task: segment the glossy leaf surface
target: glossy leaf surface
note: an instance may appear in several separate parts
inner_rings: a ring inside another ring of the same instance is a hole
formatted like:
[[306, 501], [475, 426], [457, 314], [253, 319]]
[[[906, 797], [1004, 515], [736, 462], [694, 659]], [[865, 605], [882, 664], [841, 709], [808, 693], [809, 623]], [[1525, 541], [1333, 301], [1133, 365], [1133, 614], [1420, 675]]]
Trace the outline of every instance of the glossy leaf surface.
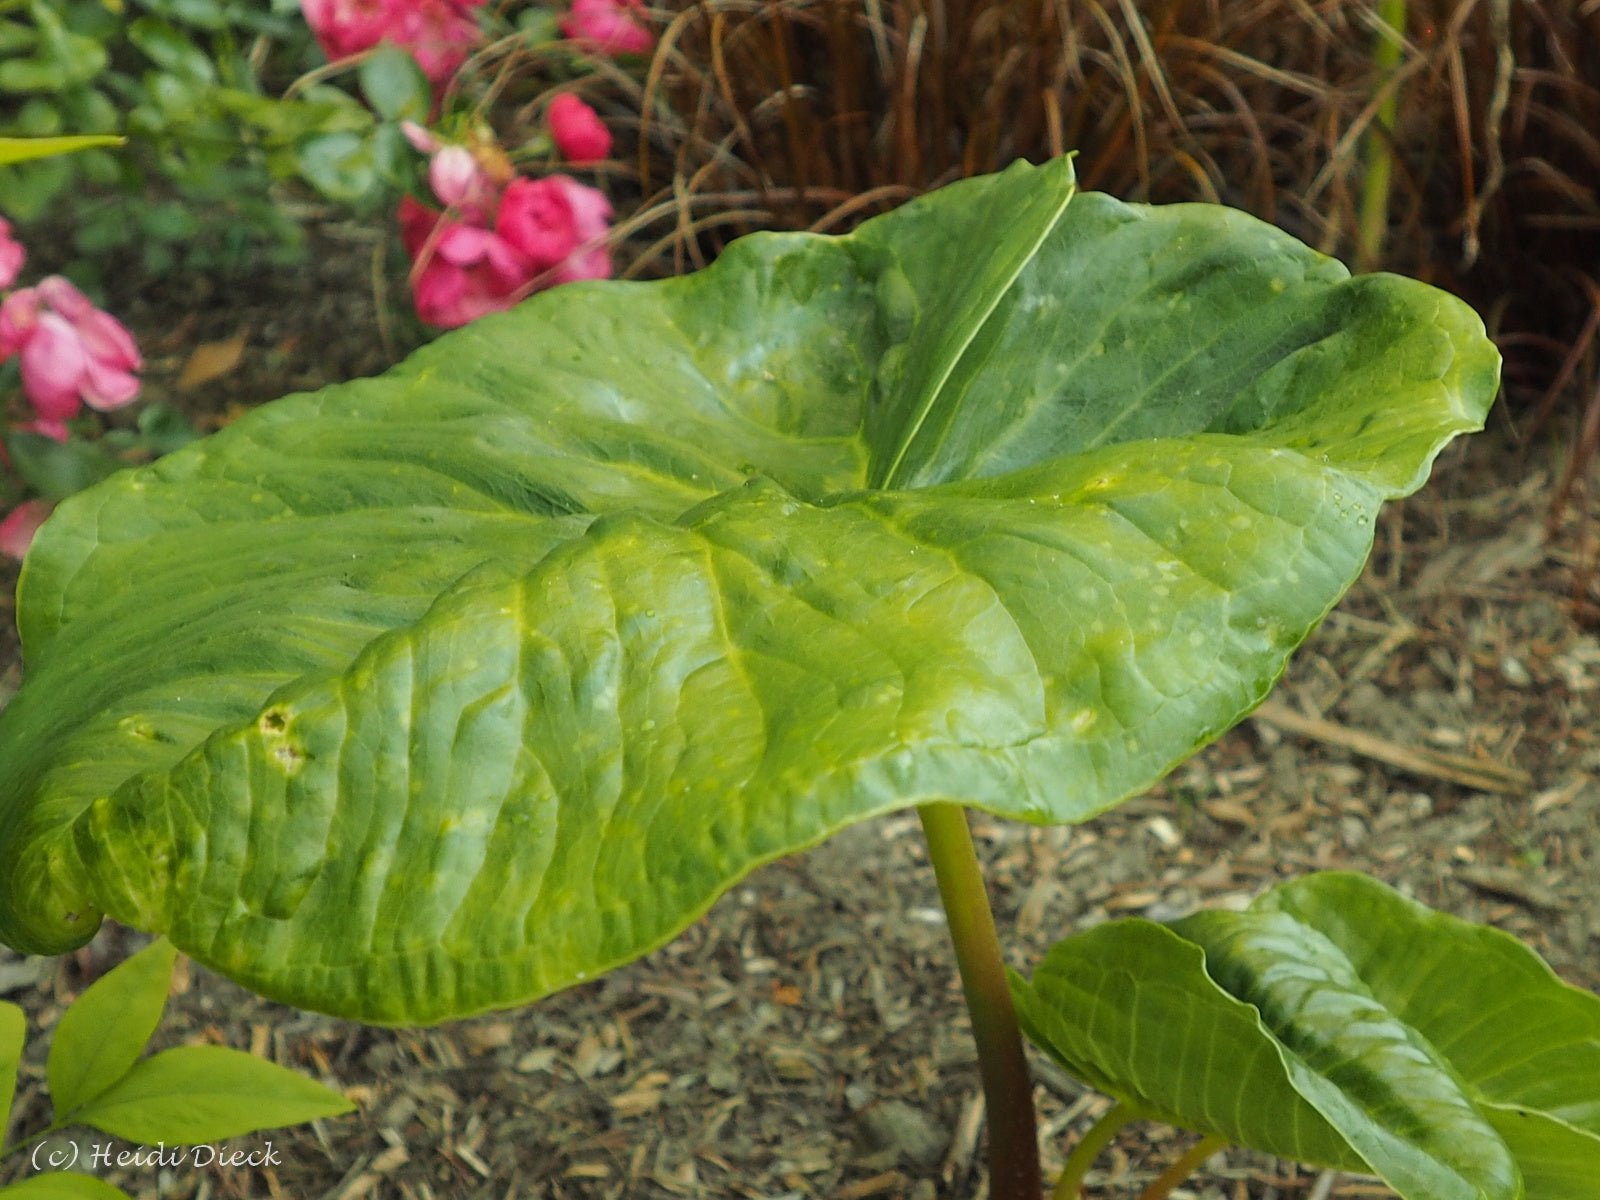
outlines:
[[1012, 979], [1020, 1017], [1031, 1038], [1084, 1081], [1161, 1119], [1292, 1159], [1378, 1173], [1406, 1200], [1583, 1200], [1600, 1177], [1600, 998], [1561, 982], [1536, 955], [1508, 935], [1430, 910], [1363, 876], [1329, 872], [1280, 886], [1242, 912], [1206, 911], [1164, 926], [1135, 918], [1103, 925], [1055, 945], [1030, 980]]
[[1144, 787], [1260, 702], [1297, 644], [1361, 570], [1381, 500], [1416, 489], [1445, 440], [1482, 423], [1499, 362], [1474, 313], [1440, 292], [1387, 275], [1358, 278], [1270, 227], [1220, 207], [1144, 208], [1072, 193], [1066, 160], [953, 185], [837, 238], [772, 233], [740, 240], [709, 270], [673, 281], [565, 286], [441, 339], [386, 376], [281, 401], [184, 450], [66, 501], [42, 531], [24, 568], [19, 610], [29, 676], [0, 723], [0, 934], [35, 950], [76, 945], [106, 910], [274, 997], [372, 1020], [428, 1020], [531, 999], [630, 960], [672, 937], [750, 869], [874, 814], [947, 798], [1032, 822], [1080, 821]]

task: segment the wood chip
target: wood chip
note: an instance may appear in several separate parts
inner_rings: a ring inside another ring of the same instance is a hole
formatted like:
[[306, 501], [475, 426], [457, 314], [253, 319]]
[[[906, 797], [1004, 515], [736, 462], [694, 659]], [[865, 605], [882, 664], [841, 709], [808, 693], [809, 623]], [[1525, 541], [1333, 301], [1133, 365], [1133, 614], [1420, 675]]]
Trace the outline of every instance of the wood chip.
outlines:
[[613, 1111], [620, 1118], [636, 1117], [659, 1107], [662, 1097], [662, 1090], [672, 1077], [664, 1072], [654, 1071], [647, 1073], [634, 1082], [628, 1091], [612, 1098], [610, 1104]]
[[1255, 815], [1250, 808], [1243, 804], [1233, 800], [1218, 798], [1201, 801], [1200, 806], [1203, 812], [1211, 818], [1224, 824], [1235, 825], [1252, 829], [1257, 823]]
[[483, 1178], [489, 1178], [494, 1173], [485, 1161], [472, 1150], [466, 1146], [457, 1145], [452, 1151], [453, 1155], [463, 1161]]
[[1407, 745], [1321, 718], [1308, 717], [1274, 701], [1267, 701], [1252, 714], [1255, 719], [1289, 732], [1357, 753], [1413, 774], [1442, 779], [1479, 791], [1517, 795], [1525, 794], [1531, 788], [1531, 779], [1526, 772], [1494, 761]]
[[1551, 809], [1569, 804], [1587, 788], [1593, 786], [1596, 781], [1591, 776], [1579, 774], [1563, 785], [1542, 791], [1535, 795], [1530, 802], [1530, 813], [1535, 816], [1541, 815]]
[[1456, 870], [1455, 876], [1470, 887], [1492, 896], [1516, 901], [1528, 906], [1549, 911], [1559, 911], [1565, 908], [1563, 901], [1551, 890], [1514, 868], [1485, 865], [1466, 865]]
[[496, 1021], [488, 1023], [470, 1025], [461, 1030], [461, 1035], [469, 1052], [474, 1055], [482, 1055], [507, 1046], [514, 1040], [515, 1026], [510, 1021]]
[[387, 1174], [409, 1161], [410, 1155], [404, 1146], [394, 1145], [380, 1153], [370, 1164], [370, 1170], [379, 1174]]
[[1160, 898], [1160, 892], [1152, 890], [1136, 890], [1107, 898], [1104, 902], [1104, 907], [1110, 911], [1128, 911], [1145, 909], [1156, 903]]
[[976, 1155], [984, 1114], [984, 1105], [981, 1093], [975, 1089], [967, 1094], [945, 1159], [941, 1167], [941, 1176], [946, 1184], [953, 1184], [957, 1179], [964, 1178], [971, 1167]]

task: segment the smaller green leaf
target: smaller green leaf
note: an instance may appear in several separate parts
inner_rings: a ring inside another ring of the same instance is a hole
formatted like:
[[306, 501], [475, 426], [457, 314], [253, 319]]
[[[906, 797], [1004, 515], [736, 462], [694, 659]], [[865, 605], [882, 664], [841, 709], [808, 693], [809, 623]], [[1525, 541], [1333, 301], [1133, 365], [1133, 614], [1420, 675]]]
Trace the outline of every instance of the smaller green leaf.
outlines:
[[359, 200], [369, 192], [377, 181], [377, 170], [372, 151], [367, 138], [353, 132], [340, 132], [310, 137], [302, 141], [297, 148], [299, 168], [303, 178], [329, 199], [349, 203]]
[[128, 37], [151, 61], [164, 70], [182, 75], [202, 84], [215, 84], [216, 73], [210, 56], [170, 23], [155, 17], [141, 17], [128, 26]]
[[33, 138], [0, 137], [0, 164], [15, 163], [33, 159], [49, 157], [97, 147], [120, 146], [126, 140], [122, 137], [105, 135]]
[[207, 1044], [169, 1049], [142, 1061], [77, 1115], [76, 1120], [135, 1143], [199, 1144], [353, 1111], [355, 1106], [343, 1096], [300, 1074], [241, 1051]]
[[116, 106], [103, 92], [93, 88], [84, 87], [71, 90], [59, 97], [62, 114], [71, 127], [100, 134], [108, 134], [118, 128], [119, 117]]
[[170, 405], [157, 403], [146, 406], [137, 417], [137, 427], [145, 446], [158, 455], [167, 454], [197, 439], [199, 434], [183, 413]]
[[227, 28], [229, 14], [218, 0], [169, 0], [160, 8], [175, 20], [200, 28], [216, 31]]
[[31, 26], [15, 20], [0, 20], [0, 56], [12, 57], [20, 55], [35, 46], [38, 41], [37, 31]]
[[176, 201], [150, 205], [139, 210], [137, 221], [139, 229], [148, 236], [164, 242], [178, 242], [190, 240], [198, 234], [201, 227], [200, 222], [191, 207]]
[[383, 182], [396, 191], [410, 190], [417, 185], [421, 160], [412, 149], [397, 123], [385, 122], [378, 127], [373, 136], [372, 145], [375, 166]]
[[17, 473], [45, 498], [56, 501], [66, 498], [111, 475], [125, 465], [99, 443], [75, 439], [62, 443], [42, 435], [26, 432], [14, 432], [5, 437], [6, 445]]
[[158, 1024], [167, 999], [176, 950], [164, 939], [159, 939], [118, 966], [90, 986], [60, 1018], [47, 1058], [47, 1075], [55, 1114], [59, 1118], [74, 1117], [83, 1107], [121, 1080], [132, 1068]]
[[560, 39], [559, 25], [560, 15], [555, 9], [542, 6], [529, 6], [518, 14], [516, 22], [517, 29], [529, 47], [536, 49]]
[[92, 184], [109, 187], [121, 181], [124, 173], [122, 162], [109, 152], [101, 150], [91, 150], [80, 156], [76, 161], [78, 167], [84, 178]]
[[146, 91], [151, 100], [167, 121], [192, 122], [203, 108], [203, 98], [195, 82], [184, 77], [159, 71], [153, 70], [146, 73], [145, 78]]
[[32, 92], [53, 92], [61, 90], [67, 86], [67, 76], [61, 65], [53, 60], [30, 57], [10, 59], [0, 64], [0, 91], [21, 93]]
[[0, 1002], [0, 1148], [4, 1147], [11, 1105], [14, 1097], [17, 1075], [26, 1036], [26, 1018], [21, 1008], [8, 1002]]
[[51, 1172], [32, 1176], [16, 1184], [0, 1189], [0, 1200], [128, 1200], [127, 1193], [93, 1176], [79, 1172]]
[[42, 161], [22, 162], [6, 167], [0, 167], [0, 196], [4, 197], [6, 215], [16, 221], [31, 222], [46, 213], [59, 195], [74, 183], [76, 174], [72, 161], [64, 158], [47, 158]]
[[52, 5], [41, 0], [36, 0], [30, 6], [30, 14], [40, 33], [41, 58], [49, 57], [61, 71], [62, 87], [83, 83], [95, 78], [106, 69], [108, 61], [107, 51], [99, 41], [70, 30]]
[[1077, 1076], [1153, 1115], [1251, 1147], [1311, 1162], [1372, 1170], [1407, 1200], [1592, 1200], [1600, 1168], [1600, 998], [1565, 984], [1527, 948], [1503, 933], [1428, 910], [1364, 876], [1325, 872], [1267, 892], [1243, 912], [1204, 911], [1165, 926], [1135, 919], [1101, 926], [1053, 946], [1031, 981], [1012, 980], [1020, 1017], [1030, 1036]]
[[425, 121], [432, 104], [432, 91], [428, 80], [413, 55], [385, 41], [362, 62], [358, 77], [363, 96], [379, 115], [389, 121], [408, 119]]
[[48, 100], [36, 96], [26, 101], [17, 109], [12, 125], [17, 134], [28, 137], [51, 137], [61, 135], [63, 128], [63, 119], [55, 96]]

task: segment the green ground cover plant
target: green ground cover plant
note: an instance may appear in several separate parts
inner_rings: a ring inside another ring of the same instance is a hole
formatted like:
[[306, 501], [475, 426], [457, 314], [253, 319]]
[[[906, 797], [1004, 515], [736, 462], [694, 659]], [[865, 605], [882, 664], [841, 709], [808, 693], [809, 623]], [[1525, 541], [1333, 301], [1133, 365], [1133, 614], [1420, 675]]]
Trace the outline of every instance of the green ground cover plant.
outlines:
[[125, 1200], [125, 1193], [92, 1174], [92, 1168], [131, 1152], [126, 1146], [103, 1147], [97, 1157], [72, 1144], [51, 1150], [46, 1139], [75, 1126], [95, 1129], [144, 1148], [160, 1147], [170, 1159], [183, 1159], [173, 1148], [205, 1147], [193, 1160], [202, 1163], [232, 1153], [214, 1145], [228, 1138], [353, 1111], [354, 1106], [338, 1093], [269, 1061], [226, 1047], [210, 1045], [178, 1046], [140, 1057], [162, 1018], [176, 956], [172, 944], [159, 939], [89, 986], [57, 1022], [46, 1063], [54, 1118], [45, 1128], [9, 1139], [4, 1135], [25, 1041], [26, 1019], [20, 1007], [0, 1001], [0, 1161], [32, 1153], [41, 1172], [0, 1190], [3, 1200]]
[[[85, 942], [105, 915], [164, 935], [198, 960], [276, 999], [371, 1022], [430, 1022], [533, 1000], [632, 960], [672, 938], [753, 868], [878, 814], [919, 809], [973, 1018], [989, 1109], [992, 1196], [1035, 1200], [1043, 1186], [1013, 991], [1028, 1031], [1067, 1067], [1119, 1099], [1115, 1118], [1153, 1115], [1225, 1140], [1380, 1173], [1409, 1200], [1577, 1200], [1600, 1160], [1600, 1000], [1559, 983], [1527, 950], [1346, 876], [1310, 877], [1265, 896], [1248, 912], [1106, 927], [1060, 943], [1028, 981], [1006, 978], [963, 808], [1041, 824], [1082, 821], [1139, 792], [1252, 710], [1365, 563], [1379, 506], [1420, 487], [1441, 447], [1484, 421], [1500, 360], [1470, 308], [1416, 281], [1349, 272], [1268, 225], [1218, 206], [1143, 207], [1076, 191], [1068, 158], [956, 183], [838, 237], [762, 233], [732, 244], [706, 272], [656, 283], [590, 282], [551, 292], [442, 338], [387, 375], [276, 402], [202, 441], [69, 498], [43, 528], [24, 566], [18, 610], [29, 674], [0, 721], [0, 936], [21, 950], [57, 954]], [[1393, 984], [1418, 966], [1475, 970], [1528, 1024], [1486, 1052], [1463, 1014]], [[1243, 1105], [1233, 1045], [1283, 1104]], [[1490, 1138], [1469, 1161], [1440, 1149], [1461, 1128]], [[1497, 1052], [1563, 1064], [1539, 1085]], [[1095, 1142], [1089, 1138], [1057, 1190], [1070, 1197]]]

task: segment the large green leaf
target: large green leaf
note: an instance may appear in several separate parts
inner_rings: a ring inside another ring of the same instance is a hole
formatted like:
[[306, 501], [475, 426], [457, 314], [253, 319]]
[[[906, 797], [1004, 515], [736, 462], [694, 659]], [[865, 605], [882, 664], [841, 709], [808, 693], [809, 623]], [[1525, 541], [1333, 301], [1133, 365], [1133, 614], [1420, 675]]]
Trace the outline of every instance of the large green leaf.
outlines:
[[1445, 440], [1482, 422], [1499, 363], [1474, 314], [1449, 296], [1392, 276], [1357, 278], [1265, 224], [1214, 206], [1144, 208], [1072, 193], [1066, 160], [955, 184], [838, 238], [770, 233], [740, 240], [708, 271], [667, 282], [568, 285], [441, 339], [386, 376], [273, 403], [212, 438], [67, 500], [33, 543], [18, 598], [28, 677], [0, 725], [0, 936], [37, 952], [76, 945], [106, 910], [277, 998], [375, 1020], [428, 1020], [533, 998], [627, 961], [670, 938], [752, 868], [877, 813], [944, 798], [1034, 822], [1080, 821], [1145, 786], [1260, 702], [1297, 644], [1360, 571], [1380, 501], [1418, 487]]
[[1056, 944], [1029, 981], [1012, 978], [1019, 1014], [1030, 1037], [1080, 1078], [1155, 1117], [1290, 1158], [1375, 1172], [1412, 1200], [1588, 1200], [1600, 1175], [1600, 998], [1565, 984], [1531, 951], [1504, 933], [1432, 911], [1363, 876], [1329, 872], [1280, 886], [1241, 912], [1205, 911], [1166, 926], [1136, 919], [1106, 924]]

